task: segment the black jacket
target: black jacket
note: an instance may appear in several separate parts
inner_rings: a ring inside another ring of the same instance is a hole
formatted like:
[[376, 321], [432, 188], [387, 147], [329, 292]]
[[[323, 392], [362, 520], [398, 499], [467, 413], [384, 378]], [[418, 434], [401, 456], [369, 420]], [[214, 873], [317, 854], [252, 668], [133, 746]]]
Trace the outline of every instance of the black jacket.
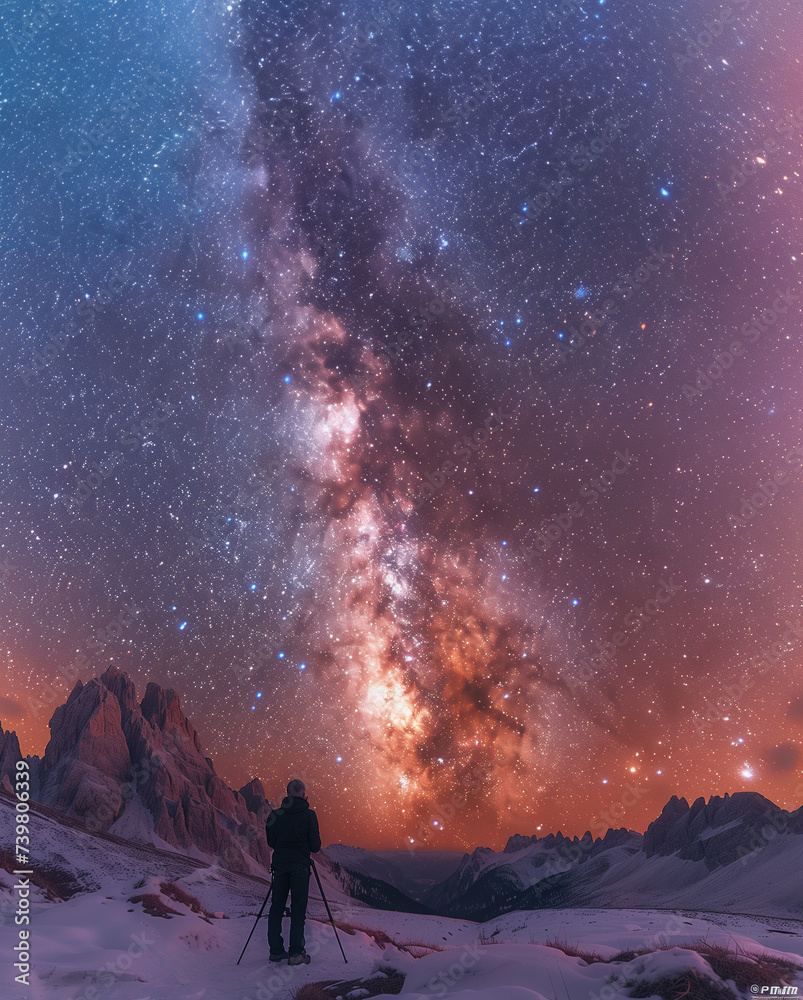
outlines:
[[280, 808], [271, 811], [266, 823], [268, 844], [274, 851], [273, 860], [285, 862], [300, 862], [309, 863], [311, 852], [315, 853], [321, 850], [321, 841], [317, 817], [305, 799], [294, 797], [284, 799]]

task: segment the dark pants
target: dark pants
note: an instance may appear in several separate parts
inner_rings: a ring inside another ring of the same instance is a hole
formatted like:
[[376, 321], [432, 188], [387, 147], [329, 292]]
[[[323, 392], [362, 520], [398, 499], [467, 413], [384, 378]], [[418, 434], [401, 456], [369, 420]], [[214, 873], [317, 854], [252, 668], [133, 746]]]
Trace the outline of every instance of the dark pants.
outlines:
[[279, 955], [285, 951], [282, 933], [282, 918], [289, 894], [291, 898], [291, 919], [288, 951], [290, 955], [299, 955], [305, 950], [304, 927], [309, 890], [310, 867], [308, 863], [274, 861], [272, 868], [273, 875], [272, 890], [272, 898], [268, 919], [267, 935], [271, 955]]

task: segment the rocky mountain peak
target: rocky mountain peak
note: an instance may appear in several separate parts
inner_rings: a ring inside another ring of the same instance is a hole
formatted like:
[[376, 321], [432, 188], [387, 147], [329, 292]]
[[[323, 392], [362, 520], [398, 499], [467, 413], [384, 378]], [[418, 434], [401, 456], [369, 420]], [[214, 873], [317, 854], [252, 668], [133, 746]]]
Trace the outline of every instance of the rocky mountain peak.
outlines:
[[246, 794], [233, 791], [215, 774], [211, 759], [204, 757], [196, 731], [184, 714], [175, 691], [150, 682], [140, 705], [137, 701], [135, 686], [130, 676], [112, 665], [98, 679], [76, 684], [65, 704], [56, 709], [50, 723], [51, 735], [40, 770], [40, 801], [81, 820], [93, 829], [108, 830], [128, 838], [184, 850], [196, 849], [224, 866], [243, 872], [269, 865], [264, 823], [268, 809], [261, 784], [257, 780], [245, 786]]

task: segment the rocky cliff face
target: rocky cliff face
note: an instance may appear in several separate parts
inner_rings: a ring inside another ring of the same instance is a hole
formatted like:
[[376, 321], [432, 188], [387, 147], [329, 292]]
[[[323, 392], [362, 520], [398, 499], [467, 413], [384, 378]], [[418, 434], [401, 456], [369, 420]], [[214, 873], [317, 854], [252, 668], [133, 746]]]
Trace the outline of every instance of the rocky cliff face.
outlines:
[[5, 732], [0, 724], [0, 781], [10, 794], [16, 769], [16, 763], [22, 758], [16, 732], [11, 731]]
[[673, 796], [665, 806], [660, 816], [650, 824], [644, 836], [644, 849], [646, 857], [677, 854], [680, 859], [695, 861], [703, 860], [709, 869], [726, 865], [742, 857], [757, 844], [784, 833], [800, 832], [800, 810], [790, 814], [756, 792], [737, 792], [732, 795], [712, 796], [707, 803], [703, 797], [698, 797], [690, 807], [686, 799]]
[[51, 737], [39, 769], [40, 801], [84, 821], [91, 828], [111, 831], [134, 840], [165, 844], [181, 851], [199, 854], [235, 871], [248, 871], [270, 864], [264, 822], [270, 807], [260, 783], [252, 780], [241, 792], [232, 791], [216, 774], [211, 760], [204, 756], [196, 731], [183, 713], [176, 693], [150, 682], [139, 704], [131, 677], [111, 666], [101, 677], [84, 684], [78, 682], [66, 702], [56, 710], [50, 723]]

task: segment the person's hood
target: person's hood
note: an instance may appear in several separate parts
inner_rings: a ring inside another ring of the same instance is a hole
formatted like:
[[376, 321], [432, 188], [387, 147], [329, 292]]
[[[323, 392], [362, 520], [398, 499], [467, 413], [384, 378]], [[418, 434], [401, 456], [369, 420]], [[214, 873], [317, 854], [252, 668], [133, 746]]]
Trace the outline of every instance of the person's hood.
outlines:
[[292, 813], [299, 812], [309, 808], [309, 804], [307, 800], [299, 797], [285, 797], [281, 804], [282, 811]]

